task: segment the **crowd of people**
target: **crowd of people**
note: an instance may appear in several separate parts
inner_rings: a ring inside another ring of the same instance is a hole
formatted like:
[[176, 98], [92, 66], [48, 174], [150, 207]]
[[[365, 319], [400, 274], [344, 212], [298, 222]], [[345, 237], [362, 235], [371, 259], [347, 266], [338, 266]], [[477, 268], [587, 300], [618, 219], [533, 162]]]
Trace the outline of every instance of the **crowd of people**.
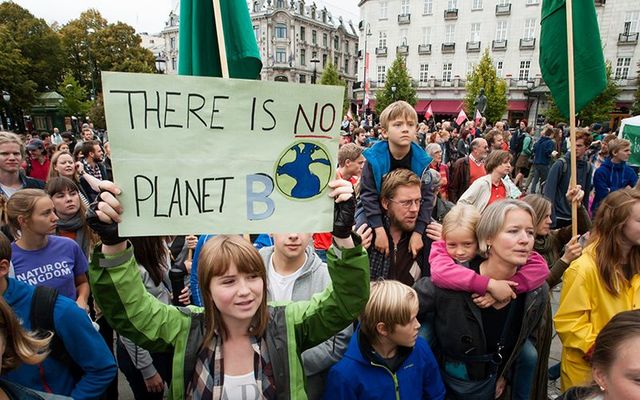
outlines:
[[[1, 364], [0, 399], [116, 399], [119, 368], [137, 399], [465, 399], [548, 399], [547, 381], [560, 378], [564, 399], [639, 399], [640, 324], [640, 194], [637, 171], [626, 164], [632, 150], [629, 142], [594, 126], [578, 129], [574, 146], [569, 146], [565, 125], [532, 127], [523, 119], [512, 128], [505, 121], [421, 122], [412, 106], [396, 100], [378, 116], [345, 117], [341, 126], [336, 173], [327, 192], [335, 201], [332, 232], [296, 232], [238, 236], [227, 235], [120, 237], [116, 224], [122, 221], [121, 190], [112, 182], [108, 136], [85, 125], [79, 138], [69, 132], [44, 133], [35, 138], [0, 131], [0, 321]], [[554, 329], [563, 343], [560, 365], [548, 365]], [[570, 148], [578, 158], [577, 185], [571, 187]], [[558, 311], [551, 311], [551, 290], [561, 285]], [[577, 206], [578, 235], [572, 236], [572, 205]]]

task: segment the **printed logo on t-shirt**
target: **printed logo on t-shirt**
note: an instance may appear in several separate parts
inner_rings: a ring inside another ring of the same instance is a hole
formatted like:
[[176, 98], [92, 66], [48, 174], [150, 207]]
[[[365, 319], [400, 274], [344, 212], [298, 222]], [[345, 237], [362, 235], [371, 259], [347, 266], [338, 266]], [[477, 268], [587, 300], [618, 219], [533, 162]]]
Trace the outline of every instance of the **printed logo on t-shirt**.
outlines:
[[20, 281], [27, 283], [30, 285], [35, 286], [39, 285], [56, 278], [62, 278], [68, 276], [72, 276], [73, 272], [69, 267], [67, 261], [62, 261], [51, 264], [47, 264], [18, 274], [16, 274], [16, 278]]

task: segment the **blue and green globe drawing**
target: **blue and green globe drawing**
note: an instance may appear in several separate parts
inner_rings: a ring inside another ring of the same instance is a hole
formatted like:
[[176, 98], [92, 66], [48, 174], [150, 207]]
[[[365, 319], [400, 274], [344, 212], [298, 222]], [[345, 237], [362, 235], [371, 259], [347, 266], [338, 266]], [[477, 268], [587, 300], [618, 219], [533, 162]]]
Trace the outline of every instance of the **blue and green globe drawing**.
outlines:
[[285, 196], [291, 199], [299, 199], [301, 200], [310, 199], [320, 194], [325, 188], [331, 178], [333, 169], [329, 157], [328, 152], [318, 144], [310, 142], [298, 142], [285, 150], [277, 162], [275, 177], [276, 185], [279, 191]]

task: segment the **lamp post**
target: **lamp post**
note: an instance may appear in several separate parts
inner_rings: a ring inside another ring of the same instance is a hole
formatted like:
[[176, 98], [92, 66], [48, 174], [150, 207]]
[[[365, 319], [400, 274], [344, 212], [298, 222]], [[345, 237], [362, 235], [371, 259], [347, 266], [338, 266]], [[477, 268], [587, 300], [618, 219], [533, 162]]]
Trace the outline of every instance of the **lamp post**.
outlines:
[[[534, 87], [536, 83], [532, 80], [528, 80], [527, 83], [527, 90], [526, 94], [527, 96], [527, 100], [526, 116], [530, 121], [530, 105], [531, 91]], [[538, 116], [534, 116], [535, 119]]]
[[397, 88], [394, 84], [393, 86], [391, 86], [392, 96], [394, 103], [396, 100], [396, 92]]
[[[87, 52], [89, 59], [91, 71], [91, 82], [92, 86], [91, 93], [91, 101], [95, 100], [96, 93], [95, 86], [95, 66], [93, 58], [91, 52], [90, 48], [90, 44], [91, 43], [87, 42]], [[95, 33], [95, 30], [93, 28], [89, 28], [85, 31], [90, 35]]]
[[[11, 129], [9, 117], [8, 118], [7, 112], [9, 107], [9, 103], [11, 99], [11, 94], [7, 91], [3, 90], [2, 93], [2, 100], [4, 101], [5, 105], [3, 108], [4, 120], [6, 123], [6, 129], [9, 130]], [[4, 125], [0, 119], [0, 125], [2, 125], [2, 129], [4, 129]]]
[[317, 64], [319, 63], [319, 59], [314, 57], [309, 61], [314, 64], [313, 74], [312, 79], [312, 84], [316, 84], [317, 76]]
[[364, 54], [363, 61], [364, 59], [363, 78], [363, 118], [364, 118], [366, 111], [365, 107], [369, 105], [364, 103], [366, 102], [368, 93], [367, 75], [368, 69], [368, 58], [367, 47], [368, 37], [372, 35], [370, 28], [370, 24], [368, 22], [365, 27], [364, 50]]

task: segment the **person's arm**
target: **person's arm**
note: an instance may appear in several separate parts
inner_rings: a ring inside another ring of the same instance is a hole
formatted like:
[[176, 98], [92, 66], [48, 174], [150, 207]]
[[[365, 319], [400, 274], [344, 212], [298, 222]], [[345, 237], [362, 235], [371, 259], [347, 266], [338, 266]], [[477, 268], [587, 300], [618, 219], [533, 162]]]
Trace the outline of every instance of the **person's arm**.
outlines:
[[76, 289], [76, 304], [82, 309], [86, 311], [88, 310], [88, 300], [90, 293], [90, 288], [87, 277], [86, 273], [74, 276], [74, 281]]
[[130, 340], [123, 336], [120, 336], [120, 339], [136, 369], [141, 372], [142, 378], [146, 380], [158, 373], [153, 364], [153, 360], [149, 352], [141, 347], [136, 345]]
[[86, 181], [89, 185], [95, 192], [99, 192], [100, 191], [99, 187], [101, 180], [100, 180], [95, 177], [90, 173], [89, 173], [83, 170], [81, 170], [85, 172], [80, 172], [80, 179]]
[[593, 178], [594, 196], [593, 203], [591, 209], [592, 216], [595, 218], [597, 208], [602, 200], [608, 195], [610, 190], [606, 175], [606, 171], [604, 167], [599, 167], [596, 171]]
[[85, 311], [63, 300], [64, 307], [58, 307], [61, 301], [60, 297], [56, 303], [54, 324], [57, 336], [61, 339], [71, 358], [83, 370], [83, 375], [72, 390], [70, 397], [74, 399], [91, 399], [99, 397], [108, 387], [116, 375], [117, 367], [113, 356], [102, 337], [93, 326]]
[[549, 275], [549, 268], [546, 261], [541, 255], [534, 251], [532, 251], [529, 256], [526, 263], [517, 270], [516, 274], [510, 279], [518, 284], [515, 288], [516, 294], [526, 293], [543, 285]]
[[472, 205], [477, 207], [476, 203], [478, 200], [479, 195], [482, 188], [483, 183], [482, 179], [478, 179], [473, 182], [469, 188], [464, 191], [458, 200], [457, 204], [465, 204]]
[[426, 231], [426, 227], [429, 223], [431, 219], [431, 214], [433, 210], [435, 195], [432, 182], [428, 184], [421, 182], [421, 194], [422, 202], [421, 202], [417, 219], [414, 230], [415, 233], [419, 233], [421, 235]]
[[463, 291], [475, 293], [482, 295], [486, 293], [490, 278], [481, 275], [470, 269], [456, 263], [446, 251], [446, 245], [444, 241], [439, 240], [432, 243], [431, 251], [429, 257], [429, 261], [431, 268], [431, 279], [434, 285], [444, 289]]
[[341, 360], [346, 350], [353, 332], [353, 325], [351, 324], [334, 336], [318, 345], [303, 352], [301, 357], [303, 362], [304, 369], [306, 376], [311, 376], [323, 372]]
[[[562, 168], [564, 161], [558, 159], [552, 166], [549, 171], [543, 194], [551, 203], [553, 205], [555, 205], [555, 200], [558, 189], [558, 185], [561, 185], [560, 179]], [[554, 224], [556, 220], [555, 206], [553, 206], [551, 208], [551, 218]]]
[[382, 227], [382, 212], [380, 208], [380, 198], [376, 186], [371, 165], [367, 162], [364, 167], [360, 181], [360, 201], [367, 218], [367, 222], [371, 228], [375, 230], [377, 228]]
[[200, 291], [199, 283], [198, 278], [198, 272], [199, 256], [203, 246], [212, 236], [210, 235], [201, 235], [198, 240], [198, 242], [194, 251], [190, 276], [190, 285], [192, 293], [192, 303], [197, 306], [203, 306], [202, 297]]
[[338, 365], [331, 369], [327, 377], [325, 384], [323, 396], [323, 400], [355, 400], [360, 398], [357, 386], [358, 381], [349, 376], [349, 370], [344, 368], [338, 368]]
[[431, 278], [427, 277], [422, 277], [414, 283], [413, 288], [416, 292], [418, 296], [419, 305], [418, 320], [423, 321], [428, 313], [434, 311], [435, 305], [434, 298], [435, 300], [435, 287], [431, 280]]
[[446, 390], [440, 374], [440, 370], [437, 362], [430, 348], [425, 341], [419, 338], [413, 350], [420, 352], [419, 356], [425, 363], [421, 365], [423, 378], [422, 398], [432, 400], [442, 400], [445, 398]]

